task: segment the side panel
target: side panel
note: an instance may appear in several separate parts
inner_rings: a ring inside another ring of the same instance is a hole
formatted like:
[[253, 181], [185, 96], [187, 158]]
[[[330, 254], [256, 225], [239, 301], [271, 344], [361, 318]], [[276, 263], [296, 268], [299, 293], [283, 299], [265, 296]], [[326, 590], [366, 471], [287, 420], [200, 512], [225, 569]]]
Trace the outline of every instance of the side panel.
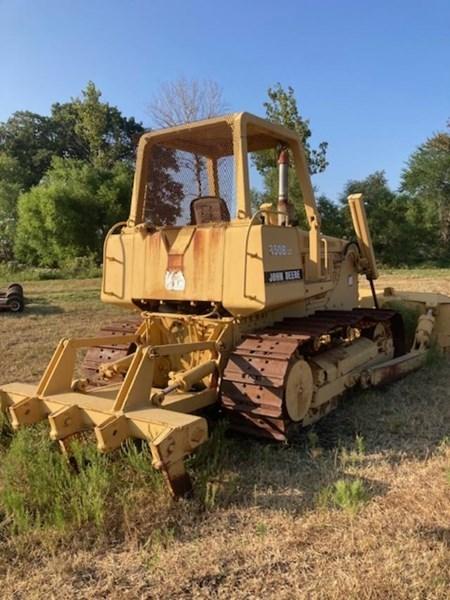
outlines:
[[295, 228], [288, 228], [266, 225], [252, 225], [248, 223], [232, 225], [227, 231], [225, 252], [223, 304], [233, 315], [247, 315], [265, 309], [270, 309], [297, 302], [305, 296], [304, 270], [297, 235]]
[[222, 297], [223, 264], [224, 250], [225, 227], [213, 226], [209, 227], [190, 227], [168, 230], [161, 230], [147, 235], [139, 245], [137, 252], [145, 256], [145, 264], [137, 270], [133, 283], [133, 297], [147, 299], [202, 301], [213, 301], [220, 302]]
[[108, 237], [105, 248], [102, 301], [133, 307], [132, 300], [220, 302], [232, 315], [245, 316], [265, 310], [281, 308], [295, 315], [308, 314], [322, 308], [349, 309], [357, 305], [358, 288], [355, 267], [351, 255], [343, 257], [343, 242], [331, 238], [323, 242], [324, 249], [328, 250], [328, 257], [323, 269], [324, 277], [318, 281], [305, 281], [305, 263], [307, 259], [305, 236], [298, 228], [253, 224], [249, 221], [235, 221], [228, 224], [164, 229], [149, 232], [144, 226], [126, 230]]
[[131, 293], [133, 256], [134, 229], [131, 233], [124, 230], [122, 232], [108, 236], [105, 242], [104, 249], [102, 282], [101, 295], [101, 300], [106, 303], [118, 304], [127, 307], [133, 307], [131, 300]]
[[139, 300], [221, 301], [222, 293], [225, 227], [219, 226], [210, 227], [189, 227], [173, 229], [166, 229], [150, 232], [143, 227], [124, 233], [109, 236], [105, 244], [103, 280], [101, 297], [104, 302], [121, 304], [125, 306], [132, 306], [132, 299]]
[[225, 308], [233, 315], [247, 315], [262, 310], [265, 306], [264, 272], [261, 249], [261, 235], [259, 226], [249, 227], [249, 221], [235, 222], [227, 229], [224, 252], [225, 256], [223, 276], [223, 297], [222, 302]]
[[264, 270], [264, 279], [266, 294], [266, 307], [270, 308], [284, 305], [295, 302], [305, 297], [305, 272], [299, 245], [299, 240], [296, 228], [291, 228], [271, 226], [261, 226], [262, 247]]

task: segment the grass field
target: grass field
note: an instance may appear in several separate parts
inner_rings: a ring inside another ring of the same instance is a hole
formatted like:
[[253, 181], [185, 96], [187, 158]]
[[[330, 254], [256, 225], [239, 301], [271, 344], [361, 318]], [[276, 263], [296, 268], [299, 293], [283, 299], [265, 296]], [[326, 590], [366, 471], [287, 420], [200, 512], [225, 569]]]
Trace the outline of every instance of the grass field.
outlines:
[[[148, 454], [132, 447], [106, 458], [80, 449], [78, 476], [68, 468], [47, 440], [46, 432], [39, 426], [12, 437], [5, 423], [0, 438], [0, 596], [5, 599], [76, 598], [134, 599], [139, 598], [319, 598], [398, 599], [449, 598], [450, 582], [450, 364], [446, 358], [437, 358], [434, 364], [386, 389], [354, 393], [332, 414], [290, 446], [275, 446], [227, 434], [218, 426], [209, 445], [189, 462], [195, 486], [194, 499], [171, 502], [158, 474], [151, 471]], [[30, 302], [22, 316], [0, 314], [0, 383], [37, 380], [60, 337], [90, 334], [122, 313], [99, 302], [99, 280], [31, 282], [24, 288]], [[450, 281], [445, 270], [385, 271], [377, 286], [450, 293]]]

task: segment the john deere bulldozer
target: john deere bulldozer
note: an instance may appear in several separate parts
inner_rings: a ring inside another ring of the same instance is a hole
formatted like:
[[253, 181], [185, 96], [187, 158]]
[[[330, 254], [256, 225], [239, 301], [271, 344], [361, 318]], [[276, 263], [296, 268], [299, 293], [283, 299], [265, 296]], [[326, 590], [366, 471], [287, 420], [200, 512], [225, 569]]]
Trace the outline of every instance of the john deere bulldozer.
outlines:
[[[228, 419], [231, 427], [243, 434], [284, 441], [300, 427], [311, 424], [333, 409], [347, 389], [384, 384], [422, 366], [432, 341], [444, 349], [450, 345], [450, 298], [431, 294], [396, 294], [392, 289], [377, 297], [374, 286], [377, 270], [361, 194], [349, 196], [355, 239], [345, 240], [323, 235], [304, 151], [296, 132], [243, 112], [144, 134], [139, 143], [129, 219], [114, 226], [105, 239], [101, 299], [128, 310], [128, 318], [105, 328], [96, 338], [62, 338], [38, 385], [14, 383], [1, 386], [0, 399], [15, 429], [48, 419], [51, 437], [64, 445], [76, 434], [93, 431], [100, 451], [113, 451], [131, 437], [149, 442], [155, 467], [163, 472], [174, 495], [184, 494], [191, 487], [183, 460], [208, 438], [208, 425], [204, 410], [214, 405]], [[256, 208], [251, 201], [252, 155], [263, 152], [278, 164], [279, 195]], [[402, 317], [387, 305], [395, 299], [416, 308], [419, 315], [412, 347], [406, 348]], [[301, 230], [287, 192], [289, 171], [300, 183], [307, 227]], [[369, 280], [372, 294], [369, 300], [359, 301], [358, 279], [362, 274]], [[84, 377], [76, 376], [77, 354], [84, 352]]]

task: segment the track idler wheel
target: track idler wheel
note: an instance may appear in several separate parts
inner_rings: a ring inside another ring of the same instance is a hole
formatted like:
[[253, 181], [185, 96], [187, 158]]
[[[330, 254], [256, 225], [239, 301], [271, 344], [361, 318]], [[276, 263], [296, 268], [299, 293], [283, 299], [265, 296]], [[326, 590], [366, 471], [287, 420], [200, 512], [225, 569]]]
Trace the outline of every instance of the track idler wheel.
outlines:
[[313, 377], [311, 369], [307, 362], [303, 359], [299, 359], [294, 362], [287, 374], [286, 382], [285, 401], [285, 408], [290, 419], [294, 422], [299, 422], [306, 416], [312, 403], [314, 387]]

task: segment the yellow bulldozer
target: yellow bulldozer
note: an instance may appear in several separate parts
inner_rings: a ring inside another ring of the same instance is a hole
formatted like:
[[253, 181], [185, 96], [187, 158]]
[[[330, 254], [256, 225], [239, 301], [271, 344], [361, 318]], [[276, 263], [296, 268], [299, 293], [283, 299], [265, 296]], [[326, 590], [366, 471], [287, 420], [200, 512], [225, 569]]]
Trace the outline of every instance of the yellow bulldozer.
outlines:
[[[129, 319], [107, 326], [96, 338], [62, 338], [38, 384], [12, 383], [0, 387], [0, 401], [14, 428], [49, 420], [51, 438], [66, 446], [73, 436], [93, 430], [100, 452], [113, 451], [131, 437], [149, 442], [154, 466], [163, 472], [175, 497], [191, 489], [183, 460], [208, 439], [208, 426], [205, 409], [214, 405], [229, 421], [230, 427], [246, 435], [285, 441], [299, 428], [312, 424], [335, 407], [345, 391], [356, 386], [368, 387], [392, 381], [423, 365], [432, 342], [445, 350], [450, 344], [450, 298], [431, 294], [396, 294], [392, 289], [377, 297], [374, 287], [377, 269], [361, 194], [348, 197], [355, 233], [353, 241], [323, 235], [303, 147], [295, 131], [246, 113], [237, 113], [143, 134], [139, 142], [129, 220], [114, 225], [105, 238], [101, 300], [128, 309]], [[255, 208], [251, 193], [252, 156], [263, 151], [278, 163], [278, 197]], [[419, 315], [412, 347], [406, 348], [402, 316], [390, 307], [393, 299], [416, 308]], [[293, 170], [300, 185], [307, 224], [305, 231], [299, 227], [288, 194], [289, 170]], [[358, 284], [360, 274], [370, 281], [371, 297], [360, 300]], [[85, 352], [83, 377], [77, 376], [77, 355]]]

